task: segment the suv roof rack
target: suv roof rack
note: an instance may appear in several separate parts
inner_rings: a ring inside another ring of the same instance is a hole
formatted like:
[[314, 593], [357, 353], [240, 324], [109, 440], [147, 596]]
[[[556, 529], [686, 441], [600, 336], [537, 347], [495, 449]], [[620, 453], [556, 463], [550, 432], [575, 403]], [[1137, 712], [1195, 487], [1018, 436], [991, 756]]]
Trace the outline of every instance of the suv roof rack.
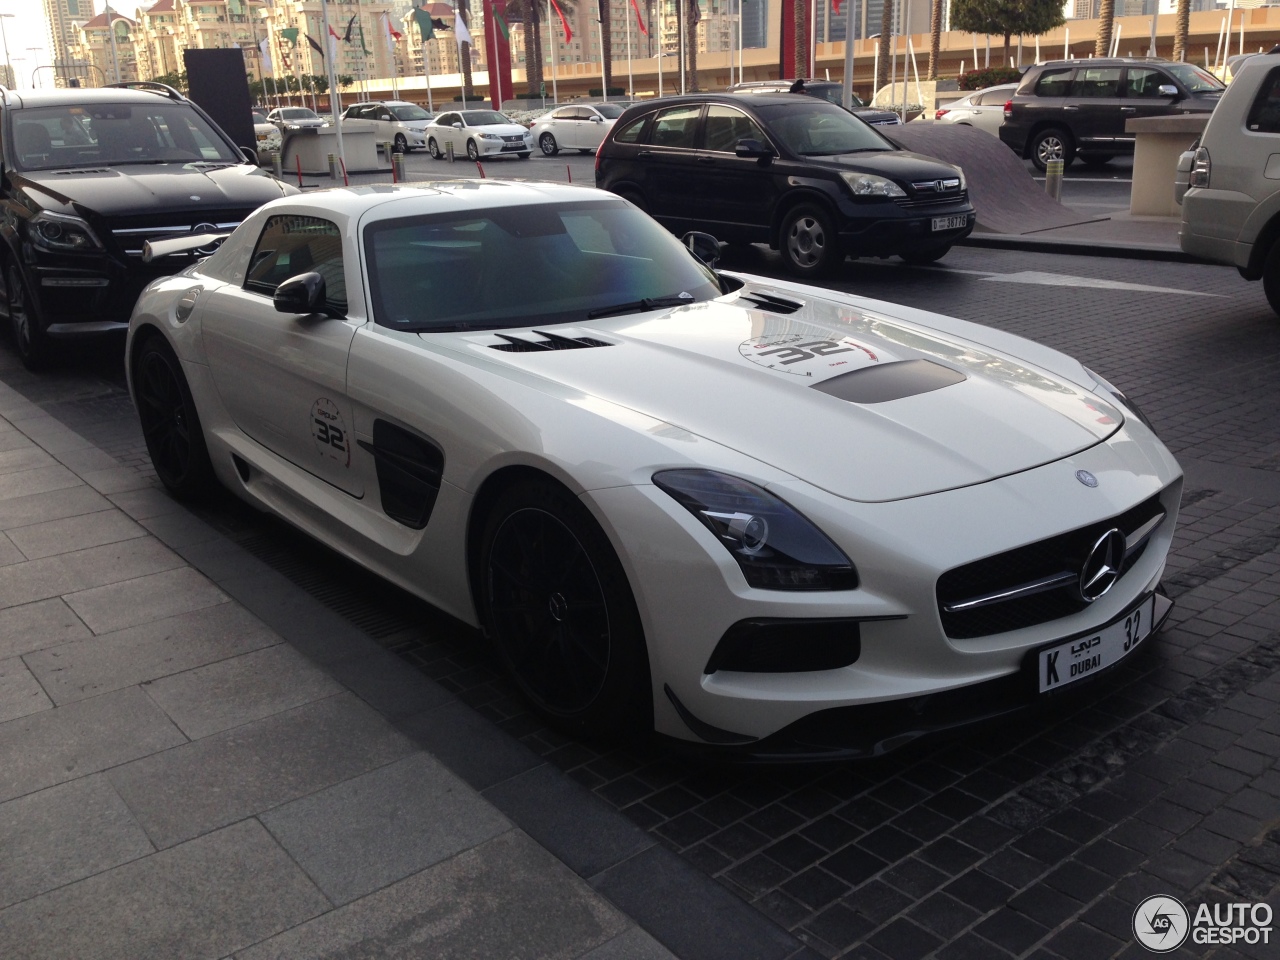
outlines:
[[187, 98], [174, 88], [167, 85], [153, 81], [137, 80], [139, 81], [127, 81], [105, 84], [109, 88], [138, 89], [161, 93], [171, 100], [186, 101]]

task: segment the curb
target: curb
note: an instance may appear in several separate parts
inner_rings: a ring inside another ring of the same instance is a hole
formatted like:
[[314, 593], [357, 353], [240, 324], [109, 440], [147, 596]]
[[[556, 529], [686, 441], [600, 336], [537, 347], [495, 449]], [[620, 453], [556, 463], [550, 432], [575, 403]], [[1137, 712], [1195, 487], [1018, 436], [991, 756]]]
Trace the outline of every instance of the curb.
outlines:
[[1147, 244], [1124, 244], [1101, 242], [1094, 240], [1040, 239], [998, 234], [977, 236], [971, 235], [955, 243], [959, 246], [964, 246], [1032, 252], [1077, 255], [1142, 260], [1204, 264], [1208, 262], [1183, 252], [1177, 247]]

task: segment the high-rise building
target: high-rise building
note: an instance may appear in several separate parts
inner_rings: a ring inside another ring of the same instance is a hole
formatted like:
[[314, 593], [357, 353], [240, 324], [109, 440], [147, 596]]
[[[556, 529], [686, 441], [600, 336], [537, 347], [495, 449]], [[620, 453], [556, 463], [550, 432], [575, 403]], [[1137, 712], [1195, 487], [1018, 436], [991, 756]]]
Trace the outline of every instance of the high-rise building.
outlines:
[[[49, 48], [57, 86], [68, 86], [72, 77], [80, 78], [88, 68], [81, 58], [76, 57], [74, 52], [79, 42], [78, 27], [94, 19], [96, 15], [94, 0], [43, 0], [45, 14], [49, 27]], [[39, 64], [36, 69], [47, 65]]]

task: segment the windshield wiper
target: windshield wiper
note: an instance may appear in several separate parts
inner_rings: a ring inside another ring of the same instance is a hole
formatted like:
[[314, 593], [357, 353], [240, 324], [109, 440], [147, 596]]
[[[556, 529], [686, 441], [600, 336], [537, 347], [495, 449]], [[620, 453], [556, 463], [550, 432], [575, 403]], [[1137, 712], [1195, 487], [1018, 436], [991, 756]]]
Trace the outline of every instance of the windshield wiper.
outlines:
[[641, 299], [598, 309], [588, 313], [587, 319], [596, 319], [608, 316], [636, 312], [641, 312], [680, 306], [692, 303], [694, 298], [689, 293], [682, 293], [678, 295]]

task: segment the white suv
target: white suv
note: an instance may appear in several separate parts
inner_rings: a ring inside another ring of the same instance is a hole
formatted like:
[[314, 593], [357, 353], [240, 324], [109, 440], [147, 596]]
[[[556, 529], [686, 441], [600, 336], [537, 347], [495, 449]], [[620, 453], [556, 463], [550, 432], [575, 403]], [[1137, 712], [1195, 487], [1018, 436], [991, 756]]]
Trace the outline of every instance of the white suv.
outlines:
[[1261, 280], [1270, 306], [1280, 315], [1280, 54], [1253, 55], [1242, 63], [1213, 113], [1194, 153], [1188, 175], [1189, 186], [1182, 199], [1181, 250], [1207, 260], [1235, 265], [1246, 280]]
[[425, 128], [435, 116], [416, 104], [398, 100], [385, 100], [356, 103], [347, 108], [341, 117], [345, 128], [373, 131], [378, 143], [392, 142], [394, 151], [406, 153], [414, 149], [425, 148], [426, 144]]

